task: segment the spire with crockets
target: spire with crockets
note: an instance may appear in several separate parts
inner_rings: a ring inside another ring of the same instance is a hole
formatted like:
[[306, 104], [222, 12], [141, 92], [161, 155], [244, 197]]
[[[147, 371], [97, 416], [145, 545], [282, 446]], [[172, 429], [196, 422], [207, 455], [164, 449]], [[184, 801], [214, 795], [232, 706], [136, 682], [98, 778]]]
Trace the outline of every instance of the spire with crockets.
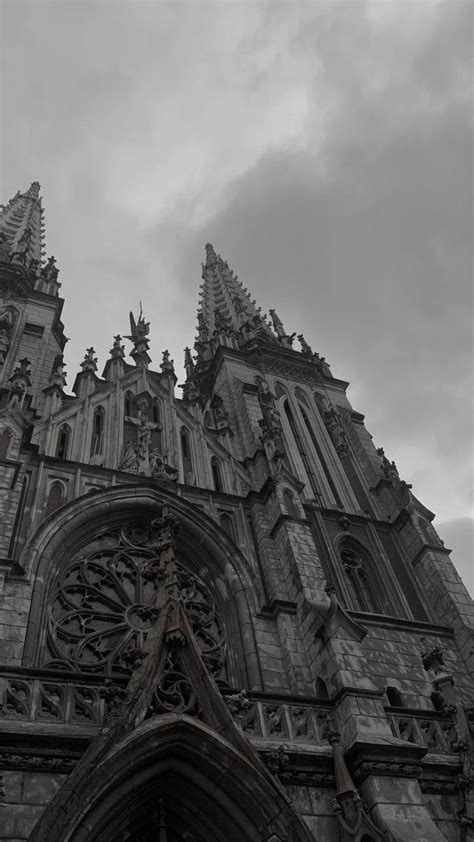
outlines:
[[53, 255], [45, 262], [44, 236], [44, 212], [40, 195], [40, 184], [36, 180], [30, 186], [28, 190], [23, 193], [19, 191], [12, 197], [6, 205], [0, 206], [0, 260], [10, 263], [25, 270], [39, 290], [56, 296], [60, 285], [57, 280], [59, 272], [55, 265], [56, 261]]
[[201, 299], [198, 317], [200, 334], [204, 327], [210, 339], [216, 330], [238, 333], [245, 325], [251, 325], [264, 331], [271, 340], [275, 338], [272, 330], [261, 315], [261, 308], [256, 306], [256, 302], [252, 300], [248, 291], [241, 283], [225, 261], [215, 251], [212, 245], [208, 243], [206, 247], [206, 261], [202, 266], [202, 273], [203, 283], [201, 287]]

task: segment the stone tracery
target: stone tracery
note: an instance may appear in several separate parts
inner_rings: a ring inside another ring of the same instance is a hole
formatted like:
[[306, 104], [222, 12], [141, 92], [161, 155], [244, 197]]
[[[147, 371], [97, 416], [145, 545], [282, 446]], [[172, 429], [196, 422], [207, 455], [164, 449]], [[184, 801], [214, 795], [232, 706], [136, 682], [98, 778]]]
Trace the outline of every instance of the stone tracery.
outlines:
[[[145, 523], [127, 522], [120, 529], [102, 534], [76, 553], [58, 575], [49, 603], [47, 637], [41, 665], [53, 668], [126, 677], [132, 670], [133, 654], [142, 649], [145, 638], [152, 624], [151, 607], [162, 584], [160, 574], [156, 575], [158, 560], [158, 537], [152, 528]], [[183, 602], [207, 667], [218, 678], [224, 678], [226, 654], [226, 640], [223, 624], [211, 595], [202, 580], [178, 563], [177, 570]]]

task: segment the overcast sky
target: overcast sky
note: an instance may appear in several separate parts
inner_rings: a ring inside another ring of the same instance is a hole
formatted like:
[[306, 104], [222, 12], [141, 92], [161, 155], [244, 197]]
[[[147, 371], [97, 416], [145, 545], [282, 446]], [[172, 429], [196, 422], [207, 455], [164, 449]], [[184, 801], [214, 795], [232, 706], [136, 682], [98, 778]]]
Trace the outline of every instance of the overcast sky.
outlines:
[[94, 344], [102, 371], [114, 333], [128, 334], [128, 312], [141, 302], [151, 325], [151, 355], [157, 368], [165, 347], [180, 365], [184, 346], [193, 343], [198, 292], [205, 242], [211, 241], [264, 308], [275, 307], [289, 332], [303, 332], [313, 348], [328, 358], [335, 376], [351, 381], [349, 396], [355, 408], [365, 413], [368, 428], [424, 504], [437, 513], [436, 524], [472, 591], [472, 439], [473, 307], [471, 90], [473, 65], [472, 4], [456, 2], [293, 2], [150, 2], [3, 1], [2, 201], [39, 179], [46, 213], [47, 253], [55, 253], [61, 273], [70, 385], [87, 346]]

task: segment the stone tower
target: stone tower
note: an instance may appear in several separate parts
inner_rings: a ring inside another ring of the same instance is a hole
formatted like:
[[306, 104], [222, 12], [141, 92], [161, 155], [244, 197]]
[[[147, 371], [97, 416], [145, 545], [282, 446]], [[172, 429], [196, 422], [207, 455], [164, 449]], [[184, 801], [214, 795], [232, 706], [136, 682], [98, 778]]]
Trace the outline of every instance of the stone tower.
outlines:
[[350, 407], [347, 386], [301, 335], [288, 334], [274, 309], [266, 318], [225, 261], [207, 244], [194, 355], [185, 348], [186, 379], [179, 397], [173, 361], [166, 349], [156, 369], [149, 355], [150, 324], [142, 312], [130, 316], [130, 361], [121, 336], [116, 334], [101, 376], [93, 346], [88, 348], [69, 395], [62, 355], [65, 344], [56, 260], [43, 258], [43, 214], [37, 182], [3, 207], [0, 240], [0, 771], [2, 778], [0, 840], [43, 842], [401, 842], [466, 842], [473, 831], [472, 752], [473, 689], [473, 605], [432, 523], [434, 516], [419, 502], [382, 449], [375, 449], [361, 414]]

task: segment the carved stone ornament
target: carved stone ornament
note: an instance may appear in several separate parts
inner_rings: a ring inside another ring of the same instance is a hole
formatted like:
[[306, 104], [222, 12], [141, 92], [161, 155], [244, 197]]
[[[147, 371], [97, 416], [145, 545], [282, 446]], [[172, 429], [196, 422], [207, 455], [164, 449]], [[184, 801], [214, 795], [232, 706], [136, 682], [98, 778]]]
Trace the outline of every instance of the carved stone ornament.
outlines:
[[[44, 667], [113, 676], [129, 676], [141, 655], [145, 638], [156, 616], [156, 595], [163, 586], [164, 572], [160, 572], [159, 547], [166, 538], [166, 529], [157, 532], [157, 525], [129, 521], [119, 529], [101, 535], [80, 550], [62, 568], [50, 593], [47, 622], [47, 639], [40, 663]], [[223, 673], [226, 657], [226, 641], [223, 624], [212, 598], [202, 580], [178, 564], [177, 573], [183, 602], [206, 665], [217, 676]], [[21, 705], [25, 689], [18, 688], [17, 703]]]

